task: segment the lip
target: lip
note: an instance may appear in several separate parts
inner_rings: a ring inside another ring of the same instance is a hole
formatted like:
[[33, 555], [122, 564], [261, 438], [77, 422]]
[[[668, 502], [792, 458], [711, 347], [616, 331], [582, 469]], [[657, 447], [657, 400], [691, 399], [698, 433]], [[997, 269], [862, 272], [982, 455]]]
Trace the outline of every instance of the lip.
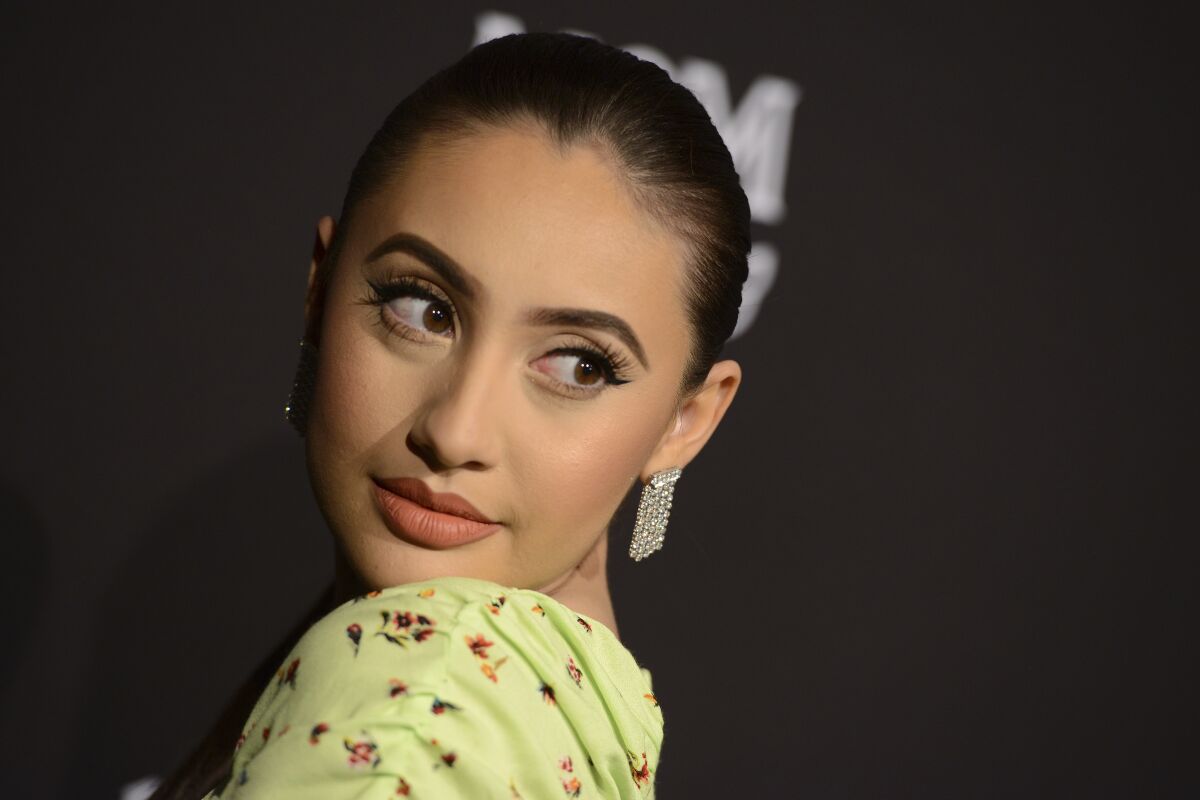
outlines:
[[499, 530], [500, 524], [489, 519], [460, 495], [449, 493], [435, 493], [417, 478], [373, 478], [373, 493], [376, 504], [389, 530], [400, 538], [416, 545], [433, 548], [453, 547], [479, 540]]

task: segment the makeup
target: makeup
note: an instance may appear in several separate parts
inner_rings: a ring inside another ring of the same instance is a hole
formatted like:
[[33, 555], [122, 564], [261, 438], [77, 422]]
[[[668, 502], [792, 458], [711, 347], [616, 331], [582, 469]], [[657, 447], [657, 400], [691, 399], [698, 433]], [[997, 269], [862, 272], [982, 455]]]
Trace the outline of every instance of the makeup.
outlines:
[[464, 498], [453, 493], [434, 493], [418, 478], [374, 478], [372, 488], [374, 499], [385, 524], [393, 534], [410, 543], [427, 548], [440, 549], [458, 546], [479, 540], [501, 529], [501, 524], [488, 519]]

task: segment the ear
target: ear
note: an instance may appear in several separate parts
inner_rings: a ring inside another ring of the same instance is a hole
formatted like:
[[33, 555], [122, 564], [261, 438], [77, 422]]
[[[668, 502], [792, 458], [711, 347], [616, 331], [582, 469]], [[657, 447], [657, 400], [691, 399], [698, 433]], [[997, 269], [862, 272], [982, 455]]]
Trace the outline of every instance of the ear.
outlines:
[[328, 255], [336, 226], [333, 217], [326, 215], [318, 220], [308, 278], [304, 311], [305, 325], [305, 338], [314, 345], [319, 344], [320, 323], [331, 264], [322, 269], [321, 265]]
[[647, 483], [652, 473], [672, 467], [683, 468], [697, 455], [715, 431], [740, 385], [742, 375], [740, 366], [736, 361], [724, 360], [715, 363], [710, 370], [704, 385], [682, 402], [645, 468], [642, 480]]

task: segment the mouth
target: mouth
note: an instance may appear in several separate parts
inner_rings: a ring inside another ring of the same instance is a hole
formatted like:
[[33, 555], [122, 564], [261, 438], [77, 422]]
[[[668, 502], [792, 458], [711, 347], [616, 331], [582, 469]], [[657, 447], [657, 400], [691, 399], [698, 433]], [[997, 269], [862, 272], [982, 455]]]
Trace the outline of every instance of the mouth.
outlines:
[[449, 493], [434, 493], [418, 478], [373, 478], [372, 490], [376, 504], [385, 524], [397, 537], [416, 545], [436, 549], [458, 546], [482, 539], [499, 530], [502, 525], [488, 518], [461, 496]]

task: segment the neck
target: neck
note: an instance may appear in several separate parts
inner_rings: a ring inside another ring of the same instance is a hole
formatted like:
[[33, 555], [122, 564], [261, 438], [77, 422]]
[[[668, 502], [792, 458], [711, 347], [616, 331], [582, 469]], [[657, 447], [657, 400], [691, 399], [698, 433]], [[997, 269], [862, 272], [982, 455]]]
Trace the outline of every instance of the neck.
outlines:
[[333, 586], [333, 595], [329, 609], [330, 611], [353, 598], [365, 594], [368, 590], [363, 584], [345, 557], [339, 545], [335, 541], [333, 545], [335, 553], [334, 561], [335, 571]]
[[586, 615], [605, 625], [620, 639], [610, 593], [606, 568], [608, 544], [608, 534], [607, 529], [597, 540], [586, 556], [565, 575], [538, 591], [552, 597], [573, 611]]

